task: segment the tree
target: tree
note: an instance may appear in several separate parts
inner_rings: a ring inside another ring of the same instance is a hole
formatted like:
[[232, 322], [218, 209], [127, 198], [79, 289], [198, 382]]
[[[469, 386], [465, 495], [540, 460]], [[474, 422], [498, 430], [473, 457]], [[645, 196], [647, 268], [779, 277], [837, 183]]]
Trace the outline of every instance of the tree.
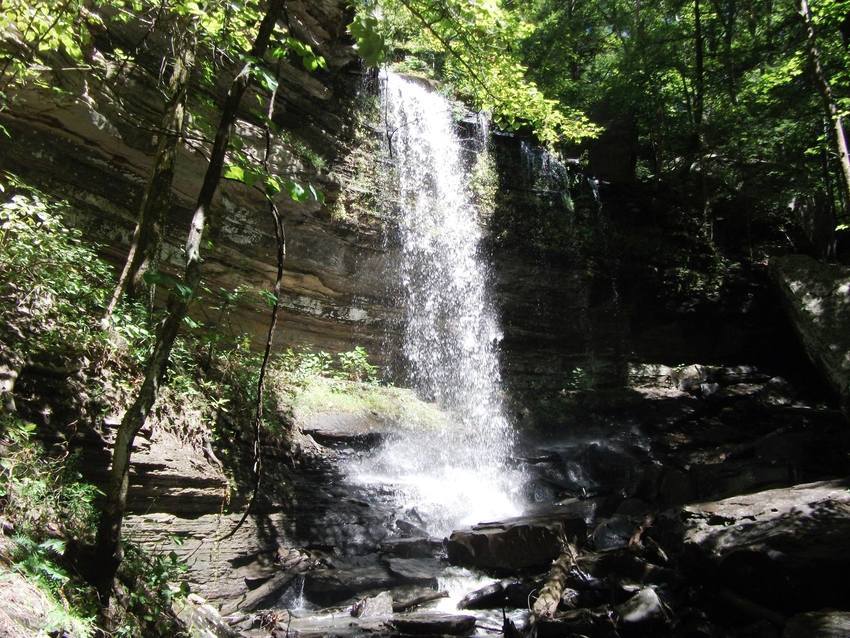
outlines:
[[166, 89], [167, 100], [159, 128], [155, 135], [157, 142], [154, 164], [143, 195], [141, 207], [126, 261], [106, 311], [106, 318], [110, 316], [124, 294], [134, 297], [144, 285], [143, 276], [148, 272], [155, 272], [162, 241], [162, 226], [171, 206], [176, 155], [186, 122], [188, 89], [189, 80], [194, 62], [197, 39], [193, 30], [185, 25], [178, 25], [174, 46], [177, 51], [172, 62], [171, 76]]
[[115, 575], [122, 559], [121, 530], [126, 504], [132, 448], [135, 437], [144, 424], [157, 398], [161, 376], [168, 361], [172, 347], [201, 279], [201, 250], [203, 238], [208, 225], [214, 230], [219, 221], [212, 215], [211, 204], [222, 176], [227, 151], [240, 103], [252, 77], [252, 68], [262, 61], [268, 49], [278, 19], [283, 12], [284, 0], [270, 0], [245, 63], [233, 80], [224, 102], [208, 165], [194, 211], [185, 248], [186, 259], [182, 281], [171, 289], [166, 306], [166, 315], [157, 332], [153, 350], [146, 365], [143, 382], [134, 400], [119, 425], [113, 450], [110, 477], [97, 536], [97, 551], [101, 562], [97, 586], [104, 601], [109, 599]]
[[822, 97], [825, 115], [831, 123], [833, 136], [843, 180], [845, 201], [850, 205], [850, 154], [848, 154], [848, 144], [843, 121], [843, 115], [838, 105], [828, 78], [822, 63], [810, 7], [807, 0], [799, 0], [799, 11], [806, 31], [806, 46], [816, 88]]

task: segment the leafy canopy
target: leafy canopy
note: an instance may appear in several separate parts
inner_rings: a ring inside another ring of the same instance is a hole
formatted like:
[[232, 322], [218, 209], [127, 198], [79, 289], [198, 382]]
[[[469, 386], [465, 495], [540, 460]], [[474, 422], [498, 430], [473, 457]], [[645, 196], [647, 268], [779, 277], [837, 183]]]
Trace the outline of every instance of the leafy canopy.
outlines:
[[529, 76], [521, 54], [521, 42], [535, 30], [532, 24], [521, 19], [517, 11], [507, 9], [497, 0], [449, 0], [438, 2], [427, 0], [379, 0], [360, 4], [355, 20], [349, 28], [364, 59], [374, 64], [391, 57], [401, 71], [422, 74], [440, 79], [479, 109], [491, 112], [497, 125], [504, 129], [513, 130], [528, 125], [542, 142], [550, 145], [594, 136], [600, 131], [583, 113], [548, 97]]

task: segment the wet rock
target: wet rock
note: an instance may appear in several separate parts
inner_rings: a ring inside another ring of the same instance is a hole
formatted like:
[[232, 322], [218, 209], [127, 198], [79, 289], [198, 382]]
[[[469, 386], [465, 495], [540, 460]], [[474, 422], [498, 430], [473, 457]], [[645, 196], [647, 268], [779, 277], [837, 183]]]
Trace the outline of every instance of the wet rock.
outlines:
[[495, 582], [467, 594], [462, 598], [458, 604], [458, 609], [495, 609], [500, 608], [505, 604], [506, 596], [505, 589], [502, 582]]
[[651, 588], [647, 587], [639, 591], [624, 603], [614, 608], [625, 635], [631, 635], [636, 632], [656, 629], [668, 622], [668, 614], [656, 592]]
[[287, 588], [299, 575], [292, 573], [280, 572], [268, 579], [257, 587], [252, 589], [235, 600], [228, 601], [222, 608], [222, 613], [229, 614], [237, 610], [244, 611], [252, 611], [262, 607], [269, 607], [278, 600]]
[[850, 611], [818, 611], [800, 614], [791, 618], [786, 624], [782, 638], [847, 638], [850, 634]]
[[415, 537], [420, 538], [429, 536], [426, 530], [425, 530], [420, 526], [402, 519], [395, 520], [395, 526], [401, 534], [408, 538]]
[[581, 598], [581, 594], [578, 590], [570, 588], [564, 588], [562, 591], [559, 604], [561, 608], [568, 609], [573, 609], [579, 606]]
[[469, 593], [458, 603], [458, 609], [467, 609], [478, 610], [482, 609], [521, 608], [528, 607], [528, 595], [535, 586], [513, 580], [503, 580], [491, 584]]
[[640, 522], [628, 516], [615, 516], [603, 521], [593, 530], [590, 540], [593, 546], [597, 551], [604, 551], [623, 548], [628, 546], [631, 539], [635, 532], [640, 527]]
[[308, 572], [304, 577], [304, 595], [309, 601], [321, 606], [328, 606], [338, 604], [357, 595], [361, 592], [390, 589], [400, 581], [399, 577], [390, 573], [386, 568], [378, 565], [338, 569], [324, 569]]
[[578, 564], [581, 569], [597, 578], [602, 579], [612, 577], [616, 579], [626, 579], [631, 583], [660, 585], [667, 584], [675, 584], [681, 581], [681, 576], [674, 570], [651, 563], [627, 549], [620, 549], [598, 554], [581, 554], [578, 560]]
[[407, 538], [400, 538], [388, 539], [383, 542], [380, 547], [381, 553], [390, 556], [405, 558], [421, 558], [432, 557], [442, 552], [444, 548], [442, 540], [428, 537], [411, 537]]
[[616, 494], [622, 497], [633, 496], [641, 482], [642, 454], [639, 450], [624, 449], [610, 445], [606, 445], [594, 442], [576, 449], [577, 454], [566, 459], [568, 467], [568, 478], [576, 495], [605, 495]]
[[561, 553], [561, 537], [585, 536], [587, 528], [584, 518], [576, 514], [576, 508], [569, 506], [561, 508], [555, 506], [548, 513], [510, 519], [504, 521], [477, 525], [470, 529], [453, 532], [447, 543], [448, 560], [452, 563], [499, 571], [507, 571], [532, 567], [545, 567]]
[[275, 629], [271, 632], [272, 638], [362, 638], [369, 636], [376, 637], [393, 635], [387, 619], [379, 617], [354, 618], [347, 614], [332, 613], [322, 615], [303, 617], [294, 617], [287, 626]]
[[391, 622], [392, 626], [397, 629], [400, 633], [408, 635], [469, 635], [474, 631], [476, 620], [474, 616], [462, 615], [455, 615], [433, 612], [419, 612], [407, 614], [399, 614]]
[[443, 570], [443, 564], [438, 560], [431, 558], [391, 558], [385, 561], [390, 571], [400, 582], [435, 587], [437, 586], [437, 575]]
[[353, 605], [351, 611], [351, 615], [358, 618], [379, 617], [390, 617], [393, 613], [393, 598], [390, 592], [383, 592], [373, 597], [364, 598]]

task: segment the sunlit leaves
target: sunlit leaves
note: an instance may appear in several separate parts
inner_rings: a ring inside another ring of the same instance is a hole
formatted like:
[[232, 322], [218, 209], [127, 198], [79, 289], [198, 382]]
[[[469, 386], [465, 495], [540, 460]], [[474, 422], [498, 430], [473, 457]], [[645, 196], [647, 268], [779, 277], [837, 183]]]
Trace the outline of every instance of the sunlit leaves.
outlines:
[[386, 44], [377, 18], [364, 11], [359, 11], [352, 22], [348, 27], [348, 31], [355, 39], [355, 46], [360, 56], [368, 65], [375, 66], [382, 62], [386, 56]]
[[385, 40], [390, 40], [420, 62], [419, 68], [450, 84], [456, 91], [480, 109], [492, 112], [498, 125], [509, 130], [531, 125], [540, 140], [550, 145], [569, 140], [574, 141], [597, 134], [599, 129], [577, 110], [566, 108], [544, 94], [536, 84], [528, 79], [519, 48], [520, 42], [533, 31], [532, 25], [521, 19], [519, 12], [505, 9], [497, 0], [452, 0], [441, 2], [426, 0], [380, 0], [375, 7], [363, 7], [349, 28], [364, 59], [373, 64], [384, 57]]
[[281, 41], [281, 45], [273, 49], [272, 55], [279, 58], [285, 56], [290, 50], [294, 53], [301, 59], [303, 67], [308, 71], [314, 71], [327, 68], [327, 64], [324, 57], [314, 52], [311, 46], [292, 36], [285, 36]]

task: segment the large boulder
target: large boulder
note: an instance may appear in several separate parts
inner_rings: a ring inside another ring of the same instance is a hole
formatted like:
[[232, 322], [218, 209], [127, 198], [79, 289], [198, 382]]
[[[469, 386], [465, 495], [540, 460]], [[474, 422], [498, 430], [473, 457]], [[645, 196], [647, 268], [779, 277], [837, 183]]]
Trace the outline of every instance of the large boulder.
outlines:
[[790, 255], [772, 259], [770, 265], [771, 275], [783, 298], [786, 311], [809, 356], [822, 372], [841, 399], [845, 414], [850, 406], [850, 268], [823, 263], [803, 255]]
[[674, 511], [668, 520], [659, 522], [659, 532], [672, 522], [687, 564], [696, 574], [759, 604], [785, 613], [846, 605], [846, 576], [850, 567], [850, 485], [847, 480], [835, 480], [764, 491], [711, 502], [688, 505]]
[[482, 569], [502, 572], [549, 565], [562, 551], [562, 539], [579, 536], [583, 539], [587, 532], [588, 513], [581, 502], [574, 502], [564, 506], [554, 506], [549, 510], [535, 515], [512, 518], [504, 521], [480, 524], [469, 529], [454, 531], [447, 541], [448, 558], [451, 563], [477, 567]]

